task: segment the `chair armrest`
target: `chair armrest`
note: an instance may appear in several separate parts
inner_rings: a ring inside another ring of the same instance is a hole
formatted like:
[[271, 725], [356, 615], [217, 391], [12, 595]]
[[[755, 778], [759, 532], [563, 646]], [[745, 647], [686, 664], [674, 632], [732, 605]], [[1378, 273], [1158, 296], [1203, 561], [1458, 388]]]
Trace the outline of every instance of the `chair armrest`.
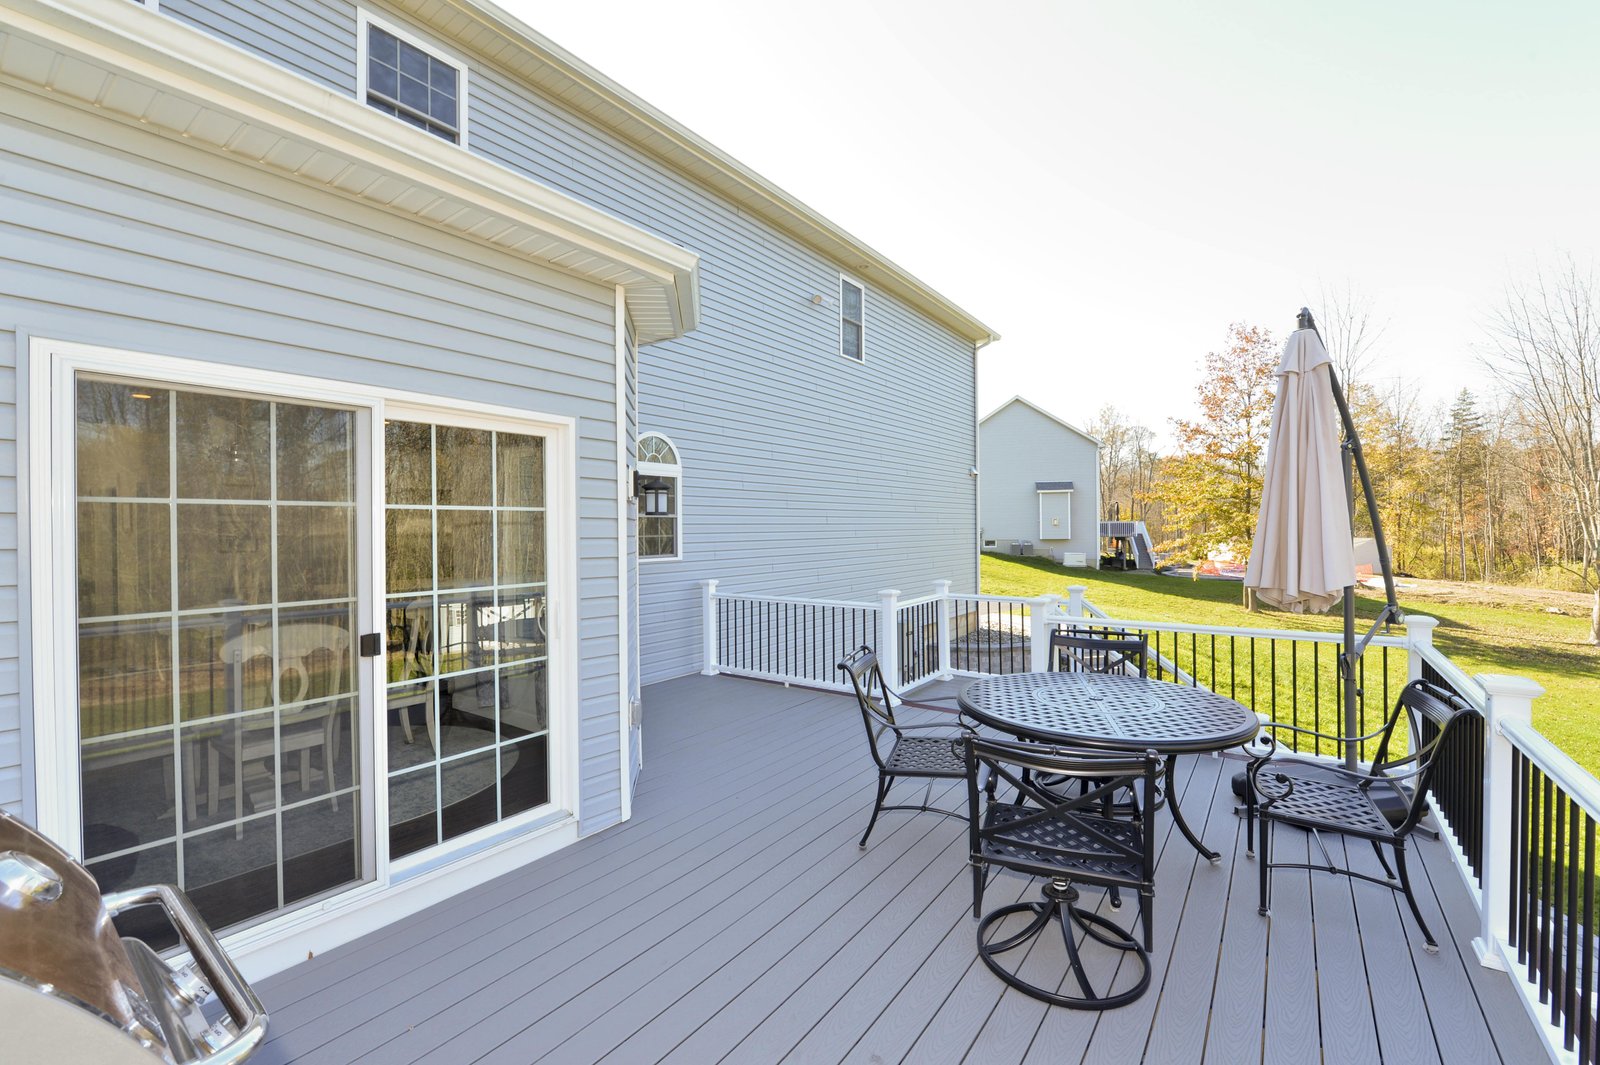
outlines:
[[1261, 724], [1261, 728], [1266, 729], [1291, 731], [1300, 734], [1338, 742], [1347, 742], [1351, 741], [1362, 742], [1380, 737], [1384, 732], [1387, 725], [1367, 734], [1353, 737], [1325, 733], [1286, 723], [1268, 721]]
[[974, 732], [973, 728], [964, 722], [936, 722], [932, 723], [902, 724], [888, 726], [898, 732], [937, 729], [956, 730], [964, 735]]
[[960, 709], [959, 703], [956, 699], [948, 697], [941, 697], [923, 701], [900, 698], [899, 701], [901, 705], [919, 709], [925, 709], [943, 711]]

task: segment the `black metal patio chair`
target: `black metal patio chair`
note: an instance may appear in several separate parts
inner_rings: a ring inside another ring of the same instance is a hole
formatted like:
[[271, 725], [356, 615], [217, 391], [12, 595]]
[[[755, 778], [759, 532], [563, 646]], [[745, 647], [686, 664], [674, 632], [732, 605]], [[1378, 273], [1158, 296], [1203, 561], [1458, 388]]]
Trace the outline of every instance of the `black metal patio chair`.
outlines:
[[[1259, 913], [1269, 916], [1272, 868], [1316, 869], [1364, 880], [1402, 892], [1432, 954], [1439, 949], [1417, 903], [1406, 864], [1406, 843], [1427, 811], [1427, 797], [1439, 759], [1458, 720], [1476, 711], [1451, 691], [1418, 679], [1405, 686], [1382, 729], [1358, 739], [1379, 739], [1371, 769], [1353, 772], [1325, 761], [1267, 753], [1253, 759], [1247, 771], [1246, 813], [1259, 850], [1260, 876]], [[1324, 854], [1325, 864], [1272, 862], [1273, 830], [1279, 823], [1310, 830]], [[1385, 874], [1384, 879], [1337, 865], [1319, 836], [1323, 831], [1369, 841]], [[1392, 758], [1388, 754], [1401, 715], [1407, 717], [1413, 749], [1409, 754]], [[1296, 726], [1269, 723], [1265, 728], [1330, 739], [1340, 739]], [[1393, 869], [1384, 855], [1384, 845], [1394, 851]], [[1269, 730], [1269, 747], [1276, 743]], [[1418, 737], [1429, 736], [1418, 746]]]
[[[962, 737], [973, 732], [973, 727], [960, 718], [956, 703], [939, 700], [908, 702], [889, 688], [875, 652], [865, 645], [837, 664], [850, 680], [866, 728], [871, 754], [878, 769], [878, 783], [873, 813], [858, 845], [864, 848], [880, 814], [886, 811], [912, 811], [936, 813], [953, 817], [964, 817], [962, 811], [930, 806], [932, 783], [939, 779], [963, 779], [967, 770], [958, 746]], [[883, 805], [893, 784], [901, 778], [929, 780], [922, 804]], [[950, 723], [936, 722], [905, 725], [895, 717], [895, 707], [905, 705], [926, 709], [957, 711], [957, 717]], [[893, 738], [885, 752], [884, 734], [892, 734]]]
[[1051, 671], [1084, 672], [1145, 676], [1148, 648], [1145, 636], [1115, 635], [1057, 630], [1051, 634], [1049, 653]]
[[[1111, 634], [1108, 629], [1100, 632], [1075, 630], [1064, 631], [1059, 628], [1051, 633], [1048, 661], [1052, 672], [1081, 672], [1146, 677], [1148, 645], [1144, 635]], [[1117, 802], [1124, 807], [1137, 802], [1137, 793], [1131, 793]], [[1155, 800], [1158, 809], [1165, 802], [1159, 779]], [[1040, 782], [1050, 788], [1060, 787], [1061, 781], [1043, 777]], [[1084, 780], [1081, 786], [1088, 786], [1092, 781]]]
[[[1125, 818], [1109, 812], [1105, 799], [1121, 788], [1153, 788], [1162, 764], [1155, 752], [1118, 758], [972, 735], [964, 741], [969, 809], [969, 841], [978, 950], [987, 967], [1006, 983], [1031, 997], [1073, 1009], [1100, 1010], [1121, 1006], [1139, 997], [1149, 987], [1155, 864], [1155, 809], [1148, 803]], [[1001, 958], [1044, 933], [1054, 920], [1059, 926], [1078, 994], [1036, 986], [1002, 963]], [[1011, 904], [983, 916], [982, 901], [990, 869], [1007, 869], [1046, 879], [1040, 901]], [[1080, 905], [1079, 885], [1138, 891], [1142, 941], [1091, 908]], [[1122, 976], [1123, 991], [1106, 981], [1098, 992], [1082, 954], [1092, 943], [1136, 958], [1138, 977], [1129, 988], [1123, 966], [1110, 967]], [[1016, 801], [998, 801], [991, 793], [980, 807], [980, 774], [986, 772], [1016, 788]], [[1045, 777], [1093, 782], [1081, 794], [1064, 797], [1035, 783]], [[1009, 916], [1026, 913], [1033, 915], [1023, 930], [992, 941], [989, 933]]]

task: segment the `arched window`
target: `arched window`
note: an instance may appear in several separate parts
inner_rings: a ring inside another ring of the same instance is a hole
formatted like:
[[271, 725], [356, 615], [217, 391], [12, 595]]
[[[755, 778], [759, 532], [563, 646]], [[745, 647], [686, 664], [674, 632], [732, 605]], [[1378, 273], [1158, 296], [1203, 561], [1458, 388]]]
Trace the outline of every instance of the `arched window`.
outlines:
[[673, 559], [681, 557], [680, 505], [682, 468], [677, 450], [666, 437], [658, 433], [646, 433], [638, 440], [637, 455], [638, 552], [641, 559]]

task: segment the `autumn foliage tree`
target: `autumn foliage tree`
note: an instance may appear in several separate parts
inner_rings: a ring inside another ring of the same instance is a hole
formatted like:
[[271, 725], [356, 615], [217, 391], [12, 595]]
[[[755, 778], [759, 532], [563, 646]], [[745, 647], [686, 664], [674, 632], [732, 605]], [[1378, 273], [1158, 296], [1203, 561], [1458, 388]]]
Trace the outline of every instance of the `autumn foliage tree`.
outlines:
[[1246, 556], [1253, 538], [1275, 389], [1278, 354], [1268, 330], [1237, 323], [1230, 327], [1227, 347], [1206, 354], [1203, 378], [1197, 388], [1199, 415], [1195, 421], [1173, 419], [1178, 451], [1163, 464], [1163, 476], [1152, 493], [1163, 508], [1166, 541], [1161, 548], [1198, 560], [1214, 545], [1229, 543], [1240, 558]]

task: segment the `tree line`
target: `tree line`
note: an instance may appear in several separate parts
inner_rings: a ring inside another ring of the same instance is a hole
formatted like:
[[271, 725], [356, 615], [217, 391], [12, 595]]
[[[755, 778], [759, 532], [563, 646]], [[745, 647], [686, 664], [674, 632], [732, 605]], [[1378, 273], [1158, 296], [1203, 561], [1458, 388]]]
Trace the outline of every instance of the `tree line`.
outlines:
[[[1379, 513], [1397, 573], [1413, 577], [1520, 584], [1592, 593], [1591, 642], [1600, 643], [1600, 288], [1591, 271], [1569, 262], [1509, 291], [1485, 337], [1483, 360], [1494, 386], [1486, 395], [1462, 389], [1448, 402], [1429, 407], [1422, 402], [1416, 382], [1379, 372], [1380, 335], [1367, 301], [1348, 289], [1322, 293], [1313, 309], [1337, 374], [1344, 381], [1375, 489]], [[1234, 324], [1223, 347], [1206, 355], [1193, 417], [1172, 419], [1174, 447], [1161, 454], [1154, 433], [1112, 406], [1102, 407], [1089, 429], [1101, 441], [1100, 472], [1102, 517], [1145, 521], [1156, 545], [1175, 564], [1198, 560], [1225, 544], [1242, 560], [1250, 553], [1282, 342], [1263, 327]], [[1370, 536], [1372, 520], [1358, 503], [1355, 533]]]

